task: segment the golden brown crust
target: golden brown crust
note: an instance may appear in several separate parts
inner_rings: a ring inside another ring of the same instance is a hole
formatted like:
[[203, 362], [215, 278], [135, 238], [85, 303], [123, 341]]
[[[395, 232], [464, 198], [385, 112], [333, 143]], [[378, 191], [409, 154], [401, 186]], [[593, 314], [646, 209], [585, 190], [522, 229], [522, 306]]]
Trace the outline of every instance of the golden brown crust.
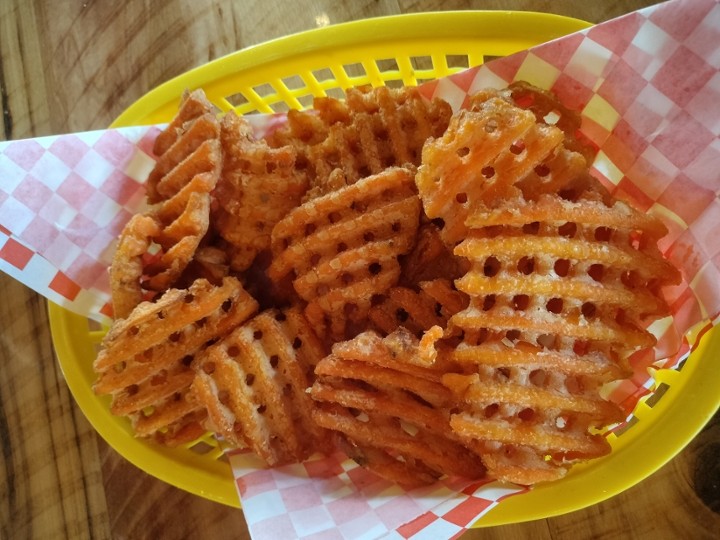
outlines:
[[307, 181], [295, 168], [295, 150], [288, 146], [272, 149], [264, 141], [254, 139], [248, 122], [229, 111], [224, 117], [221, 124], [221, 141], [224, 155], [223, 168], [214, 196], [218, 203], [213, 219], [218, 232], [232, 247], [231, 268], [238, 273], [250, 267], [258, 254], [270, 248], [271, 232], [277, 222], [298, 205], [307, 188]]
[[274, 310], [263, 312], [202, 353], [197, 364], [197, 374], [192, 385], [192, 392], [195, 399], [207, 409], [209, 416], [209, 427], [221, 435], [232, 445], [240, 446], [247, 444], [270, 466], [301, 461], [323, 447], [324, 433], [311, 418], [312, 401], [306, 391], [313, 379], [312, 368], [325, 354], [323, 347], [313, 334], [307, 322], [297, 308], [284, 311]]
[[124, 319], [117, 320], [103, 340], [102, 348], [93, 365], [98, 377], [93, 389], [99, 394], [112, 395], [111, 411], [115, 414], [130, 417], [138, 436], [154, 436], [167, 444], [182, 442], [192, 434], [194, 439], [205, 431], [201, 424], [205, 416], [204, 410], [187, 397], [194, 375], [192, 366], [197, 354], [212, 340], [224, 335], [249, 317], [257, 308], [257, 304], [234, 278], [225, 278], [222, 285], [217, 287], [204, 280], [197, 280], [188, 290], [170, 289], [154, 302], [142, 302]]
[[318, 406], [313, 413], [314, 420], [322, 426], [337, 433], [354, 459], [377, 474], [410, 487], [427, 484], [445, 475], [479, 478], [485, 474], [478, 455], [459, 442], [449, 426], [450, 412], [455, 403], [452, 394], [441, 382], [442, 372], [424, 359], [418, 340], [402, 328], [383, 339], [373, 332], [364, 332], [352, 340], [336, 345], [331, 354], [320, 362], [316, 369], [317, 380], [310, 391]]

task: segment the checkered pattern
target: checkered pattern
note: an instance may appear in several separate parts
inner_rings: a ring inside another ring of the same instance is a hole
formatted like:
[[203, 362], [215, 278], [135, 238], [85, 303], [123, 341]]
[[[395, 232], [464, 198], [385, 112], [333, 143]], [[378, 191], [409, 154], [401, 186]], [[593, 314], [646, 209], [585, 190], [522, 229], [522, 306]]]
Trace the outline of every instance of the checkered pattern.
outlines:
[[410, 495], [394, 485], [361, 468], [342, 454], [325, 457], [316, 457], [304, 463], [266, 470], [252, 453], [232, 450], [228, 455], [237, 483], [246, 519], [254, 540], [282, 538], [321, 539], [354, 539], [395, 538], [400, 539], [449, 538], [461, 532], [505, 497], [526, 490], [522, 488], [487, 482], [449, 481], [414, 492]]
[[[42, 294], [50, 300], [56, 303], [66, 305], [72, 303], [76, 312], [85, 314], [90, 313], [97, 313], [96, 319], [101, 321], [108, 315], [107, 306], [104, 300], [92, 291], [84, 290], [64, 273], [21, 241], [7, 233], [7, 230], [0, 226], [0, 270], [34, 290], [43, 289]], [[40, 288], [37, 284], [44, 284]]]
[[154, 162], [149, 149], [158, 131], [155, 126], [90, 132], [0, 143], [0, 268], [52, 300], [74, 311], [102, 321], [109, 315], [109, 288], [107, 268], [111, 261], [115, 239], [130, 216], [144, 205], [143, 182]]
[[[46, 297], [70, 310], [102, 322], [108, 322], [110, 315], [108, 268], [111, 261], [116, 239], [125, 224], [133, 214], [145, 210], [144, 181], [155, 162], [152, 152], [153, 142], [163, 125], [88, 132], [15, 141], [0, 142], [0, 269]], [[247, 117], [259, 138], [280, 120], [279, 115], [255, 115]]]

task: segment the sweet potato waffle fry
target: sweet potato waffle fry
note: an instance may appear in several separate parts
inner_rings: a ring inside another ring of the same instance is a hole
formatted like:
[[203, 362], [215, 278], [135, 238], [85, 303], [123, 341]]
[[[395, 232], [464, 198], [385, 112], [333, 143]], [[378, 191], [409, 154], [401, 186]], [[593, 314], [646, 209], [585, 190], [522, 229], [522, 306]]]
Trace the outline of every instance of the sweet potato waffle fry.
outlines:
[[532, 198], [533, 194], [558, 191], [584, 171], [587, 166], [582, 155], [563, 148], [563, 132], [555, 126], [537, 123], [533, 114], [514, 105], [503, 94], [489, 93], [481, 100], [477, 100], [473, 110], [463, 110], [453, 117], [447, 130], [441, 138], [428, 142], [423, 149], [422, 164], [418, 171], [416, 181], [427, 217], [443, 220], [442, 236], [447, 245], [453, 246], [468, 235], [465, 220], [478, 205], [494, 205], [500, 201], [522, 197]]
[[468, 217], [469, 235], [454, 251], [472, 262], [472, 268], [456, 285], [471, 297], [469, 308], [453, 316], [451, 323], [464, 330], [464, 340], [449, 356], [455, 361], [478, 366], [472, 375], [447, 374], [443, 380], [467, 406], [450, 420], [454, 429], [469, 440], [484, 441], [483, 459], [492, 476], [524, 484], [560, 478], [574, 460], [598, 457], [611, 449], [603, 437], [590, 432], [621, 420], [625, 416], [619, 407], [601, 398], [600, 386], [627, 373], [626, 359], [635, 351], [653, 346], [656, 340], [646, 329], [647, 323], [670, 312], [660, 294], [661, 287], [678, 282], [679, 274], [659, 253], [656, 241], [667, 232], [657, 218], [639, 213], [620, 201], [608, 203], [592, 190], [571, 201], [555, 195], [543, 195], [536, 201], [479, 211]]
[[219, 204], [213, 221], [221, 236], [234, 248], [231, 259], [231, 266], [234, 271], [245, 271], [252, 263], [259, 252], [269, 249], [272, 229], [277, 222], [299, 203], [307, 188], [305, 177], [295, 169], [295, 152], [289, 145], [274, 150], [261, 140], [256, 140], [248, 123], [230, 111], [224, 117], [221, 124], [221, 137], [224, 159], [222, 174], [214, 195]]
[[158, 159], [146, 182], [147, 201], [154, 204], [167, 199], [176, 193], [195, 176], [215, 172], [217, 165], [214, 160], [198, 159], [198, 157], [217, 153], [218, 142], [220, 130], [219, 123], [216, 117], [216, 110], [201, 90], [183, 94], [178, 114], [156, 139], [153, 150]]
[[[474, 228], [470, 236], [456, 248], [456, 252], [474, 262], [474, 268], [457, 282], [457, 287], [485, 303], [487, 295], [493, 295], [495, 304], [485, 311], [487, 320], [496, 320], [494, 308], [513, 307], [514, 313], [542, 311], [545, 329], [557, 328], [557, 333], [569, 338], [606, 341], [625, 358], [637, 348], [654, 345], [654, 339], [644, 327], [648, 319], [665, 315], [669, 309], [660, 295], [661, 287], [679, 282], [679, 273], [657, 250], [657, 240], [667, 232], [655, 217], [637, 212], [619, 200], [608, 206], [591, 193], [573, 202], [558, 197], [544, 196], [534, 203], [496, 209], [472, 216], [467, 223], [486, 223], [485, 228]], [[508, 298], [521, 291], [533, 299]], [[562, 300], [546, 306], [554, 297]], [[517, 321], [516, 328], [530, 323]], [[575, 323], [578, 318], [584, 319], [583, 325]]]
[[156, 220], [149, 216], [137, 214], [126, 224], [120, 236], [110, 269], [109, 268], [113, 312], [116, 319], [121, 319], [127, 317], [137, 305], [143, 301], [144, 292], [140, 282], [143, 275], [143, 258], [149, 250], [153, 242], [153, 238], [159, 234], [160, 227]]
[[[571, 151], [581, 153], [588, 164], [592, 162], [597, 152], [597, 148], [581, 135], [580, 129], [581, 125], [581, 117], [578, 113], [567, 108], [550, 92], [542, 89], [523, 81], [517, 81], [509, 86], [504, 92], [519, 107], [533, 112], [537, 122], [556, 126], [564, 132], [564, 147]], [[471, 101], [470, 108], [475, 107]]]
[[110, 270], [113, 310], [116, 318], [124, 318], [144, 298], [147, 291], [162, 292], [176, 283], [192, 259], [202, 239], [209, 229], [211, 197], [210, 193], [215, 187], [220, 174], [222, 159], [219, 138], [219, 125], [208, 102], [200, 91], [184, 95], [179, 115], [156, 140], [155, 150], [159, 155], [158, 161], [147, 181], [148, 202], [158, 203], [144, 215], [135, 215], [122, 231]]
[[274, 227], [272, 235], [273, 260], [268, 272], [271, 279], [278, 281], [291, 274], [293, 278], [293, 286], [302, 299], [309, 303], [308, 314], [313, 323], [328, 328], [328, 333], [337, 339], [344, 336], [347, 324], [362, 322], [370, 308], [373, 295], [382, 294], [397, 283], [400, 276], [400, 265], [398, 257], [412, 248], [419, 220], [420, 204], [415, 192], [412, 171], [402, 168], [391, 168], [377, 175], [371, 176], [331, 193], [308, 201], [292, 211]]
[[193, 396], [209, 412], [209, 427], [221, 435], [233, 446], [249, 446], [270, 466], [302, 461], [323, 446], [324, 433], [311, 418], [312, 401], [306, 390], [314, 379], [313, 368], [325, 355], [325, 350], [298, 308], [283, 311], [272, 310], [261, 313], [198, 356], [197, 375], [192, 385]]
[[[400, 89], [360, 87], [346, 89], [346, 101], [341, 102], [332, 98], [319, 98], [315, 100], [315, 109], [320, 111], [318, 115], [311, 111], [289, 114], [288, 125], [270, 139], [275, 143], [296, 145], [303, 156], [302, 161], [308, 165], [310, 188], [306, 200], [331, 192], [343, 185], [350, 185], [362, 178], [380, 173], [389, 167], [420, 164], [422, 146], [428, 138], [440, 136], [446, 128], [451, 115], [449, 104], [441, 100], [425, 101], [416, 88], [409, 87]], [[332, 175], [338, 169], [342, 171], [342, 176]]]
[[206, 432], [202, 424], [206, 416], [206, 411], [187, 396], [194, 377], [193, 363], [197, 354], [209, 341], [219, 338], [251, 316], [257, 310], [257, 302], [245, 292], [241, 284], [235, 278], [226, 278], [219, 288], [204, 280], [197, 280], [188, 290], [170, 289], [154, 302], [142, 302], [127, 317], [116, 322], [103, 340], [101, 350], [93, 366], [98, 376], [94, 389], [98, 394], [112, 395], [111, 411], [115, 414], [129, 417], [138, 436], [153, 436], [164, 444], [173, 445], [192, 440]]
[[318, 378], [311, 390], [312, 396], [319, 404], [312, 414], [318, 424], [334, 432], [341, 440], [342, 448], [359, 463], [380, 475], [408, 487], [416, 487], [433, 482], [445, 474], [477, 479], [485, 474], [479, 456], [458, 442], [449, 425], [450, 409], [455, 403], [451, 393], [441, 382], [441, 366], [427, 367], [418, 340], [406, 330], [401, 329], [383, 339], [371, 331], [359, 335], [352, 340], [335, 345], [331, 354], [318, 364], [315, 371]]

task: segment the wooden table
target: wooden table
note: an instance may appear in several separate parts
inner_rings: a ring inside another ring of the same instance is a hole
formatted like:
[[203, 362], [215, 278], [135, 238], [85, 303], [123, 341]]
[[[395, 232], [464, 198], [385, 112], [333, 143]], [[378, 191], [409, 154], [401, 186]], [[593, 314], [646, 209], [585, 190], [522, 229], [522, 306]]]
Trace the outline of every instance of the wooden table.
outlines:
[[[105, 1], [1, 0], [0, 5], [0, 99], [3, 111], [0, 138], [11, 139], [103, 128], [128, 105], [161, 82], [212, 59], [250, 45], [320, 25], [389, 14], [446, 9], [516, 9], [552, 12], [598, 22], [653, 4], [654, 0], [609, 0], [586, 2], [571, 0], [495, 0], [479, 1], [401, 0], [351, 1], [294, 0], [233, 1], [229, 0]], [[71, 397], [53, 353], [45, 300], [5, 275], [0, 274], [0, 528], [0, 538], [250, 538], [241, 512], [182, 492], [136, 469], [97, 437]], [[471, 531], [464, 538], [713, 538], [720, 538], [720, 418], [718, 414], [702, 433], [675, 459], [641, 484], [603, 503], [564, 516], [522, 524]]]

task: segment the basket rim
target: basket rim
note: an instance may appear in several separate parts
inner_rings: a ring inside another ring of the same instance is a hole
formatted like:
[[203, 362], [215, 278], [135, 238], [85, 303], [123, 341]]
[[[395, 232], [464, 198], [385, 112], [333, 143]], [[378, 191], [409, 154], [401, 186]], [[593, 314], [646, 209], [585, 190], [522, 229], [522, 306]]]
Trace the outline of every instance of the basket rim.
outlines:
[[250, 71], [258, 67], [279, 63], [284, 63], [307, 54], [368, 44], [371, 39], [376, 43], [385, 41], [393, 43], [418, 39], [451, 40], [473, 39], [481, 34], [484, 41], [509, 39], [508, 30], [509, 24], [523, 29], [523, 40], [539, 44], [581, 30], [591, 27], [593, 23], [566, 16], [530, 11], [494, 10], [452, 10], [439, 12], [425, 12], [382, 16], [339, 23], [303, 31], [276, 38], [246, 47], [195, 67], [160, 84], [127, 107], [112, 123], [109, 127], [121, 127], [138, 124], [138, 119], [145, 117], [148, 111], [147, 103], [175, 104], [179, 102], [182, 91], [200, 87], [212, 81]]

